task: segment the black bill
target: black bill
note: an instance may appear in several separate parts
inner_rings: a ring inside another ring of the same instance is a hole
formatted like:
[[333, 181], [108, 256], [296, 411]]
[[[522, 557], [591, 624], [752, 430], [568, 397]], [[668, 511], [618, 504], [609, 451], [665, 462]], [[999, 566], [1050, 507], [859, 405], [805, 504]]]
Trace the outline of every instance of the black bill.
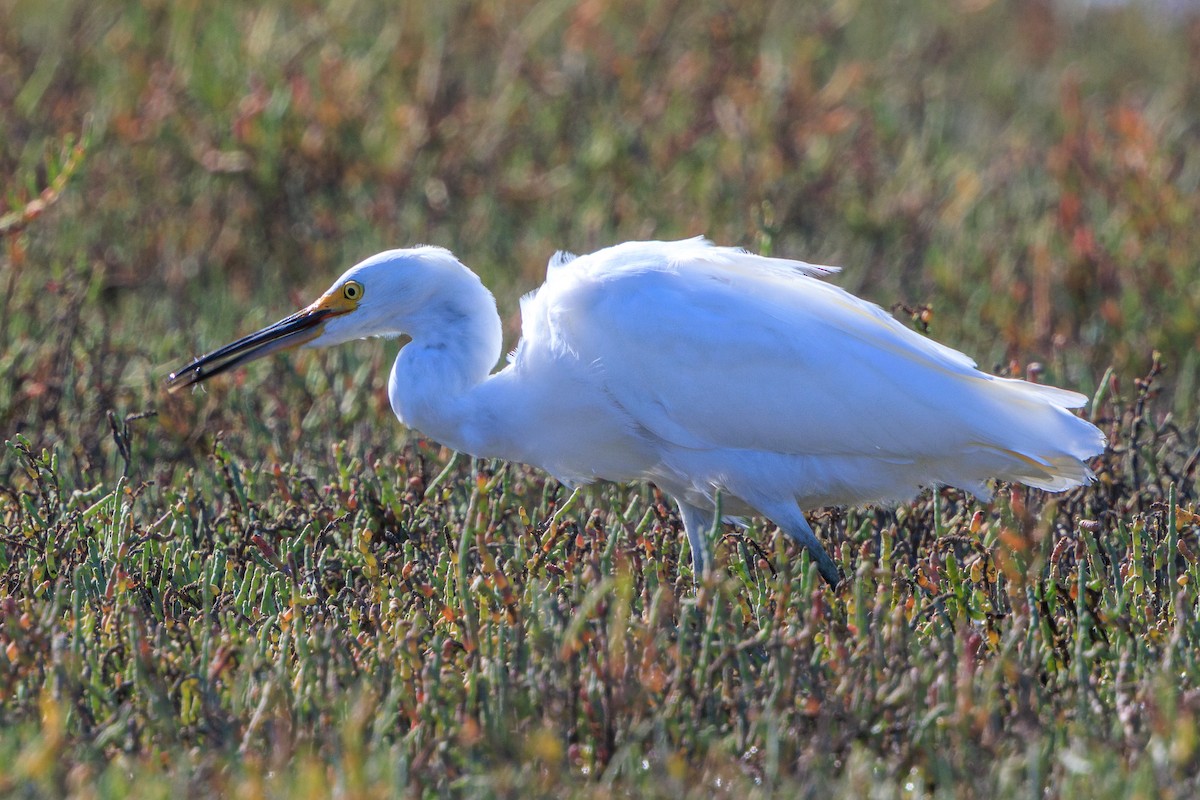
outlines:
[[274, 324], [196, 359], [186, 366], [169, 374], [166, 383], [168, 390], [174, 392], [274, 352], [298, 346], [316, 338], [322, 331], [324, 320], [338, 312], [326, 308], [309, 307]]

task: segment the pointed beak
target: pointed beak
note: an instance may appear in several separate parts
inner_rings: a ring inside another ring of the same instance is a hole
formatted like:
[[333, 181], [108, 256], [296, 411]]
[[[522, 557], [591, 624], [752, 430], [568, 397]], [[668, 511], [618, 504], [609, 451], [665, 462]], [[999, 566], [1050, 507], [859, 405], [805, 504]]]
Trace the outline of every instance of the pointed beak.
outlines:
[[310, 306], [253, 334], [248, 335], [195, 360], [183, 367], [170, 373], [166, 381], [167, 390], [174, 392], [275, 352], [300, 346], [317, 338], [323, 333], [325, 320], [349, 312], [353, 307], [344, 307], [326, 295]]

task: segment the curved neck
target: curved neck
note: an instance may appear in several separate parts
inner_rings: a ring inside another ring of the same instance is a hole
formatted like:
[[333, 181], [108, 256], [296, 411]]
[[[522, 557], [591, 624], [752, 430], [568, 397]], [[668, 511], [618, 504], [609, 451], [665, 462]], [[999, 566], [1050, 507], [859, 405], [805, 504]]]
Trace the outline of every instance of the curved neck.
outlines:
[[484, 381], [499, 360], [502, 342], [502, 329], [494, 298], [474, 274], [464, 267], [461, 274], [445, 282], [405, 321], [404, 328], [413, 340], [402, 349], [393, 367], [389, 382], [389, 397], [396, 416], [406, 425], [449, 446], [469, 452], [469, 432], [464, 430], [472, 421], [465, 412], [463, 400], [469, 391]]

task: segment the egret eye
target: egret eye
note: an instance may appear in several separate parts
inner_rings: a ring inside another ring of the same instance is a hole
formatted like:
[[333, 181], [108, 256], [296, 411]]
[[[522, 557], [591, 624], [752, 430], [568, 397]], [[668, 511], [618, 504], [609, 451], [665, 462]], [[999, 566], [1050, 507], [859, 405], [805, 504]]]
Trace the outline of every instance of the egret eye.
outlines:
[[364, 292], [362, 285], [355, 281], [348, 281], [343, 287], [342, 292], [345, 299], [353, 301], [359, 300], [362, 296]]

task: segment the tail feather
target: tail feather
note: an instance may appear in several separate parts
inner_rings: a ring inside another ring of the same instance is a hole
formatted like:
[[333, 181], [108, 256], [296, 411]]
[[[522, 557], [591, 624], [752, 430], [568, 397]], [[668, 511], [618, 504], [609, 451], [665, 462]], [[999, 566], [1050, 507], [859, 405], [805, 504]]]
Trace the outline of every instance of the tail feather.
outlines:
[[993, 380], [1033, 401], [1064, 409], [1082, 408], [1088, 401], [1087, 396], [1077, 392], [1043, 384], [1038, 384], [1019, 379], [994, 377]]
[[1087, 399], [1078, 393], [1016, 380], [1001, 380], [995, 387], [1002, 390], [994, 394], [993, 416], [987, 432], [979, 443], [981, 449], [992, 452], [994, 477], [1058, 493], [1091, 482], [1095, 476], [1086, 461], [1103, 452], [1107, 442], [1099, 428], [1067, 409], [1083, 406]]
[[1007, 455], [1012, 457], [1014, 466], [998, 475], [1003, 479], [1021, 483], [1051, 492], [1061, 492], [1091, 482], [1094, 478], [1094, 474], [1090, 468], [1081, 458], [1071, 455], [1057, 455], [1045, 460], [1036, 459], [1011, 451], [1003, 451]]

